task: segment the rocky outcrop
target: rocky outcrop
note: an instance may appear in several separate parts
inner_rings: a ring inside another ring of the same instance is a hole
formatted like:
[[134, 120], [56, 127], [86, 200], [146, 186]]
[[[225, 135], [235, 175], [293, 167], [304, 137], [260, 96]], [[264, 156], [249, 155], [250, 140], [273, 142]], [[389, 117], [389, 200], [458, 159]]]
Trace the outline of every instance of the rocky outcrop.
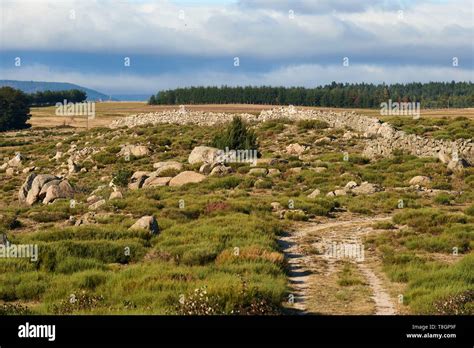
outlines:
[[144, 230], [148, 231], [152, 234], [158, 234], [159, 232], [159, 228], [158, 223], [154, 216], [144, 216], [137, 221], [128, 229], [133, 230]]
[[193, 149], [188, 158], [188, 162], [191, 164], [202, 163], [213, 163], [217, 160], [218, 156], [219, 149], [211, 147], [205, 146], [198, 146]]
[[198, 183], [206, 179], [206, 176], [202, 174], [191, 171], [184, 171], [171, 179], [169, 182], [169, 186], [180, 186], [191, 183]]
[[44, 174], [36, 175], [35, 173], [31, 173], [20, 188], [18, 195], [20, 202], [25, 203], [30, 206], [39, 201], [41, 201], [45, 204], [50, 203], [59, 198], [72, 198], [74, 195], [74, 191], [68, 181], [63, 178], [48, 174]]
[[147, 146], [139, 145], [124, 145], [121, 149], [119, 153], [117, 155], [118, 157], [122, 157], [133, 156], [138, 158], [142, 157], [147, 156], [151, 153], [151, 151]]

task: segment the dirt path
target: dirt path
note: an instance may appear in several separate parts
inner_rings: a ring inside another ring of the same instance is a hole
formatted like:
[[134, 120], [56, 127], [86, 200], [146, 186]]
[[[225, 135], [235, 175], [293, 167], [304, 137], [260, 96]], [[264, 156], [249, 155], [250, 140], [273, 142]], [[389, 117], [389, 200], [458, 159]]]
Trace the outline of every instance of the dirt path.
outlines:
[[386, 290], [381, 279], [374, 270], [374, 265], [378, 262], [376, 254], [371, 250], [367, 250], [362, 243], [363, 237], [370, 233], [374, 233], [372, 227], [373, 223], [391, 219], [386, 216], [364, 218], [356, 217], [346, 214], [334, 219], [327, 219], [320, 222], [301, 223], [292, 231], [281, 237], [280, 242], [287, 258], [290, 287], [292, 291], [289, 306], [300, 314], [362, 314], [393, 315], [397, 313], [393, 300]]

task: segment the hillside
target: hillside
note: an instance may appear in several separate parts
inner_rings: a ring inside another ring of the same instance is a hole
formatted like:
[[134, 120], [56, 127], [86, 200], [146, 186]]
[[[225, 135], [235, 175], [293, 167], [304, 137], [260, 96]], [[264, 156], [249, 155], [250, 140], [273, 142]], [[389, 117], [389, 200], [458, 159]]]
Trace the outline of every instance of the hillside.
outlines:
[[0, 87], [7, 86], [14, 88], [19, 89], [26, 93], [32, 93], [40, 91], [44, 91], [48, 90], [55, 91], [77, 89], [83, 91], [87, 93], [87, 100], [109, 100], [110, 96], [99, 92], [95, 90], [83, 87], [75, 84], [62, 82], [29, 81], [7, 80], [0, 80]]

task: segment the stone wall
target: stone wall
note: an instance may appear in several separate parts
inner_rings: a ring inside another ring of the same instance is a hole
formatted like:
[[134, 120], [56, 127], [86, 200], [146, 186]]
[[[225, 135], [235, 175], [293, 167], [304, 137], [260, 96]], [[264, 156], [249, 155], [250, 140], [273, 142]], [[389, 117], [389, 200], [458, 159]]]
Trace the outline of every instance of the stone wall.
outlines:
[[[349, 128], [362, 134], [367, 139], [364, 155], [370, 158], [387, 156], [397, 149], [421, 157], [436, 157], [446, 163], [463, 160], [464, 164], [474, 165], [474, 144], [471, 139], [454, 141], [436, 140], [432, 138], [409, 135], [402, 131], [398, 131], [388, 123], [383, 123], [378, 119], [357, 114], [353, 112], [337, 112], [308, 109], [298, 109], [291, 107], [280, 107], [263, 111], [257, 116], [250, 114], [238, 114], [245, 120], [251, 122], [261, 122], [283, 118], [288, 118], [294, 120], [303, 120], [314, 119], [324, 121], [334, 128]], [[229, 122], [236, 115], [228, 113], [196, 112], [191, 112], [180, 110], [174, 110], [157, 113], [151, 113], [134, 115], [112, 121], [111, 128], [115, 128], [124, 126], [131, 127], [147, 124], [169, 123], [186, 124], [196, 124], [210, 126], [221, 123]]]

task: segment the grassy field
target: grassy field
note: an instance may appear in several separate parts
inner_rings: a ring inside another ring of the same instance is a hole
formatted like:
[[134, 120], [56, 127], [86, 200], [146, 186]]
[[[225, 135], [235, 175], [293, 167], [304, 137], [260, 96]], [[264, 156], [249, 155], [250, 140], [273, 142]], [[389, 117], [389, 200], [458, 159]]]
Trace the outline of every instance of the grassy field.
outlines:
[[[98, 127], [107, 126], [113, 119], [133, 114], [178, 109], [177, 105], [164, 106], [148, 105], [144, 102], [96, 102], [96, 118], [89, 120], [89, 127]], [[30, 109], [32, 116], [30, 123], [35, 127], [43, 127], [68, 126], [83, 128], [87, 128], [87, 121], [79, 117], [74, 118], [58, 116], [55, 115], [55, 107], [38, 107]], [[272, 108], [275, 106], [269, 105], [223, 104], [225, 105], [186, 105], [187, 109], [193, 111], [225, 112], [236, 113], [258, 113], [263, 110]], [[467, 109], [433, 109], [421, 110], [421, 118], [441, 118], [445, 117], [449, 119], [459, 117], [465, 117], [470, 119], [474, 119], [474, 108]], [[331, 110], [338, 111], [355, 111], [361, 114], [386, 119], [392, 119], [389, 117], [380, 117], [380, 113], [378, 109], [354, 109], [332, 108], [319, 108], [301, 107], [305, 109]]]
[[[67, 223], [70, 216], [78, 218], [87, 212], [86, 198], [101, 185], [96, 194], [107, 198], [112, 190], [106, 184], [121, 171], [151, 171], [154, 162], [169, 160], [181, 161], [187, 170], [198, 170], [196, 166], [187, 164], [187, 156], [196, 145], [208, 145], [221, 129], [210, 127], [163, 125], [111, 130], [99, 126], [118, 116], [161, 109], [138, 103], [98, 103], [96, 122], [91, 130], [63, 127], [58, 118], [51, 116], [52, 108], [32, 109], [34, 129], [0, 134], [2, 157], [11, 157], [18, 150], [26, 157], [25, 164], [41, 167], [41, 173], [55, 173], [61, 164], [51, 159], [57, 151], [67, 152], [71, 144], [99, 149], [98, 153], [80, 164], [88, 171], [72, 175], [69, 180], [76, 190], [76, 206], [71, 208], [68, 200], [59, 200], [52, 204], [27, 207], [18, 203], [17, 193], [27, 174], [10, 177], [1, 172], [0, 205], [0, 233], [6, 233], [13, 244], [39, 244], [40, 258], [37, 263], [16, 259], [0, 259], [0, 300], [6, 303], [3, 314], [30, 312], [34, 313], [175, 314], [280, 314], [289, 292], [284, 258], [276, 240], [297, 220], [316, 220], [320, 217], [335, 218], [342, 211], [362, 216], [382, 214], [394, 215], [392, 222], [377, 226], [386, 231], [366, 241], [380, 254], [381, 266], [393, 285], [403, 289], [408, 313], [473, 313], [472, 304], [458, 298], [468, 295], [473, 286], [474, 207], [474, 169], [467, 168], [462, 176], [452, 176], [438, 160], [398, 154], [393, 157], [372, 162], [361, 156], [363, 145], [358, 139], [342, 139], [342, 131], [303, 122], [273, 121], [254, 126], [263, 157], [257, 167], [279, 169], [278, 173], [271, 176], [251, 175], [249, 164], [232, 164], [235, 173], [224, 177], [209, 177], [200, 184], [133, 190], [122, 187], [123, 199], [109, 201], [97, 211], [95, 224], [76, 227]], [[382, 185], [386, 190], [368, 196], [325, 197], [327, 193], [342, 187], [351, 180]], [[147, 144], [153, 149], [150, 157], [125, 159], [116, 157], [120, 143]], [[345, 291], [352, 287], [367, 297], [367, 289], [348, 264], [338, 276], [338, 285]], [[158, 221], [161, 234], [155, 236], [127, 229], [142, 215], [155, 215]], [[410, 177], [428, 174], [432, 177], [431, 188], [441, 190], [436, 195], [422, 194], [408, 189]], [[336, 140], [313, 145], [299, 158], [284, 152], [290, 143], [311, 144], [323, 137], [331, 137]], [[281, 220], [272, 211], [271, 202], [278, 202], [286, 208], [291, 200], [298, 211]], [[257, 112], [256, 106], [196, 106], [205, 110]], [[449, 132], [450, 123], [437, 125], [442, 129], [423, 133]], [[457, 117], [468, 111], [449, 110], [448, 117]], [[307, 197], [316, 187], [322, 192], [316, 199]], [[279, 159], [272, 166], [264, 159]], [[414, 126], [403, 122], [398, 124], [401, 128]], [[345, 151], [349, 152], [349, 161], [342, 159]], [[400, 199], [405, 203], [402, 211], [398, 206]], [[185, 204], [184, 208], [178, 207], [181, 199]], [[455, 127], [464, 128], [462, 121]]]

